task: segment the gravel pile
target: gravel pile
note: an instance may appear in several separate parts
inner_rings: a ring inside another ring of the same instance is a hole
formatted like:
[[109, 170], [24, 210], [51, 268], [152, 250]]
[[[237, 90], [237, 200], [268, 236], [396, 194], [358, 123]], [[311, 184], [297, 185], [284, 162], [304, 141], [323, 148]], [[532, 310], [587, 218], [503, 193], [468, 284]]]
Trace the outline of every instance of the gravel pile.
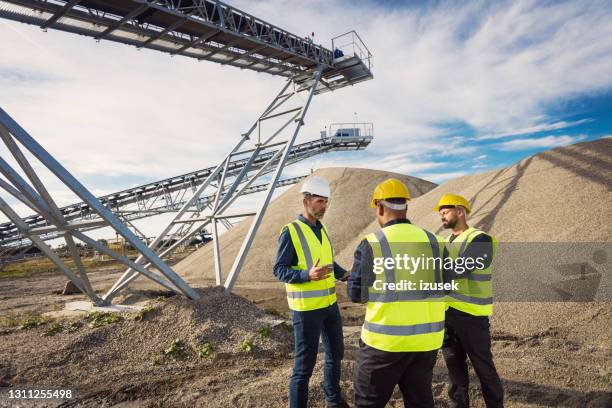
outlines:
[[[173, 370], [206, 365], [240, 364], [242, 360], [285, 357], [293, 348], [293, 335], [290, 327], [274, 316], [266, 313], [244, 298], [234, 295], [226, 295], [221, 288], [197, 289], [202, 297], [195, 303], [182, 296], [162, 297], [152, 300], [140, 314], [122, 314], [120, 320], [97, 327], [91, 327], [90, 320], [82, 318], [72, 323], [71, 330], [60, 331], [52, 336], [43, 336], [52, 323], [43, 325], [38, 328], [13, 332], [10, 338], [20, 355], [10, 357], [15, 362], [21, 361], [10, 368], [12, 384], [39, 384], [56, 383], [58, 378], [67, 384], [84, 384], [96, 378], [89, 374], [87, 379], [82, 378], [82, 373], [99, 373], [118, 378], [133, 374], [135, 379], [143, 375], [149, 376], [164, 375]], [[34, 349], [29, 341], [30, 348], [19, 346], [21, 336], [41, 335]]]
[[[390, 177], [395, 177], [406, 183], [412, 196], [417, 197], [436, 187], [433, 183], [409, 176], [377, 170], [350, 168], [325, 168], [315, 171], [315, 175], [323, 177], [330, 183], [332, 194], [329, 208], [323, 220], [329, 230], [336, 254], [344, 249], [359, 232], [368, 226], [372, 218], [372, 210], [369, 205], [372, 192], [377, 184]], [[238, 282], [277, 282], [272, 270], [280, 228], [285, 224], [294, 220], [302, 210], [302, 199], [299, 191], [301, 183], [292, 187], [272, 202], [267, 210], [240, 275]], [[211, 245], [207, 245], [176, 265], [174, 269], [191, 283], [196, 284], [203, 279], [214, 279], [214, 260]], [[222, 266], [223, 276], [226, 277], [250, 225], [250, 218], [239, 224], [223, 235], [220, 241], [223, 259]]]
[[[451, 180], [418, 197], [409, 204], [408, 216], [412, 222], [433, 232], [446, 236], [449, 232], [442, 229], [438, 215], [431, 210], [444, 193], [450, 192], [462, 195], [470, 201], [472, 209], [469, 220], [470, 225], [490, 232], [502, 242], [612, 242], [612, 229], [604, 216], [608, 211], [607, 207], [612, 200], [612, 137], [597, 140], [554, 149], [537, 154], [521, 161], [512, 166]], [[370, 224], [360, 231], [354, 233], [351, 242], [347, 244], [344, 251], [338, 251], [337, 260], [347, 264], [352, 262], [353, 251], [364, 236], [378, 229], [378, 224], [370, 217]], [[362, 200], [366, 200], [368, 193], [364, 191]]]

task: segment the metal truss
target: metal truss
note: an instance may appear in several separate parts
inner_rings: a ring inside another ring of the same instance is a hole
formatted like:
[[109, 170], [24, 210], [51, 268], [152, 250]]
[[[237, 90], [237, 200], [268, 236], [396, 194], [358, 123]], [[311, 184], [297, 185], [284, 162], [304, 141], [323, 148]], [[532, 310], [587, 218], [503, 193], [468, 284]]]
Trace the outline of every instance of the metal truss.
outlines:
[[[304, 123], [304, 119], [321, 75], [322, 67], [313, 74], [308, 89], [291, 79], [287, 80], [284, 86], [247, 132], [243, 134], [240, 140], [208, 177], [201, 183], [168, 225], [161, 231], [148, 247], [162, 257], [166, 257], [181, 245], [204, 228], [210, 227], [214, 254], [216, 285], [222, 285], [221, 264], [222, 259], [220, 250], [218, 223], [238, 217], [253, 216], [249, 230], [224, 284], [227, 291], [231, 291], [246, 257], [258, 228], [283, 170], [287, 163], [295, 141]], [[231, 213], [227, 211], [236, 200], [240, 198], [256, 179], [269, 170], [272, 175], [263, 199], [255, 213]], [[129, 267], [108, 292], [102, 298], [108, 302], [139, 275]], [[248, 152], [248, 158], [238, 174], [233, 174], [228, 170], [233, 157]], [[206, 193], [207, 188], [215, 198], [208, 208], [192, 208]], [[253, 166], [267, 150], [271, 146], [278, 146], [277, 150], [259, 167]], [[148, 266], [144, 257], [140, 256], [135, 262]], [[240, 150], [249, 140], [253, 146], [245, 150]], [[170, 236], [181, 237], [170, 242], [165, 238]], [[279, 141], [283, 133], [289, 133], [285, 140]], [[264, 129], [264, 124], [268, 124], [272, 119], [274, 124]], [[303, 98], [300, 93], [307, 90], [307, 95]]]
[[1, 0], [0, 5], [0, 17], [39, 26], [44, 29], [50, 28], [117, 42], [167, 53], [171, 55], [180, 55], [285, 77], [295, 77], [297, 81], [308, 80], [317, 69], [322, 68], [320, 87], [314, 93], [324, 92], [373, 78], [370, 69], [371, 53], [364, 56], [351, 54], [347, 60], [337, 61], [333, 51], [315, 43], [312, 38], [298, 36], [264, 21], [236, 8], [217, 0]]
[[[45, 218], [49, 225], [41, 228], [30, 228], [4, 199], [0, 198], [0, 211], [18, 226], [21, 233], [25, 235], [84, 293], [97, 305], [108, 303], [96, 295], [91, 285], [74, 240], [82, 241], [127, 266], [133, 268], [135, 274], [146, 276], [166, 288], [185, 295], [194, 300], [199, 298], [198, 294], [188, 285], [110, 211], [105, 207], [77, 180], [0, 107], [0, 137], [29, 182], [4, 159], [0, 156], [0, 172], [4, 177], [0, 182], [0, 187], [19, 201]], [[78, 197], [90, 206], [98, 215], [100, 219], [91, 221], [68, 221], [61, 213], [54, 200], [23, 151], [19, 147], [18, 143], [27, 149], [33, 156]], [[147, 259], [149, 265], [158, 270], [158, 274], [134, 262], [110, 249], [83, 233], [81, 229], [95, 225], [104, 224], [111, 227], [138, 251], [143, 259]], [[64, 238], [77, 272], [75, 272], [41, 239], [40, 235], [55, 230]]]
[[[153, 266], [172, 282], [162, 282], [192, 297], [196, 294], [160, 260], [210, 224], [213, 239], [217, 285], [222, 283], [218, 224], [227, 226], [231, 219], [253, 214], [253, 221], [224, 284], [226, 290], [231, 292], [284, 167], [291, 162], [291, 152], [313, 96], [372, 79], [371, 65], [372, 55], [356, 34], [350, 33], [334, 38], [331, 50], [315, 44], [312, 38], [301, 38], [231, 6], [215, 0], [0, 0], [0, 17], [49, 28], [159, 51], [172, 55], [180, 55], [289, 78], [284, 87], [226, 157], [198, 186], [187, 200], [187, 193], [173, 220], [147, 248], [116, 216], [88, 193], [80, 196], [84, 188], [78, 183], [78, 195], [106, 221], [130, 242], [141, 254], [101, 300], [107, 303], [141, 273], [161, 283], [163, 278], [145, 269]], [[47, 206], [30, 206], [66, 236], [80, 234], [79, 228], [95, 226], [96, 220], [67, 221], [48, 195], [39, 191]], [[227, 209], [248, 189], [255, 180], [266, 173], [272, 173], [261, 207], [254, 213], [226, 213]], [[54, 233], [52, 228], [31, 229], [11, 213], [8, 217], [22, 233], [35, 238], [37, 246], [49, 249], [37, 233]], [[26, 203], [33, 199], [8, 184], [2, 187]], [[232, 174], [232, 162], [238, 155], [246, 153], [244, 166]], [[73, 188], [78, 182], [64, 170], [62, 175]], [[274, 141], [286, 128], [292, 133], [282, 142]], [[256, 141], [250, 150], [239, 150], [251, 138]], [[347, 37], [359, 46], [348, 51], [345, 41]], [[280, 120], [272, 132], [267, 128]], [[297, 106], [287, 109], [288, 105], [297, 101]], [[53, 161], [51, 171], [60, 164]], [[27, 177], [37, 177], [31, 170]], [[92, 245], [104, 253], [109, 251]], [[166, 237], [181, 237], [169, 241]]]
[[[99, 197], [98, 200], [128, 225], [138, 234], [138, 230], [134, 227], [131, 221], [177, 211], [184, 205], [187, 199], [208, 176], [214, 171], [215, 167], [207, 168], [146, 184]], [[372, 135], [363, 133], [356, 137], [326, 137], [294, 145], [289, 154], [287, 164], [292, 164], [325, 152], [353, 150], [360, 150], [366, 148], [372, 140]], [[0, 224], [0, 248], [10, 249], [13, 253], [7, 258], [0, 253], [0, 258], [4, 262], [21, 259], [13, 254], [17, 248], [29, 247], [31, 242], [12, 221]], [[86, 203], [80, 202], [59, 208], [62, 215], [67, 221], [99, 219], [98, 214]], [[264, 149], [251, 164], [251, 169], [260, 169], [278, 150], [280, 146], [272, 146]], [[231, 159], [228, 169], [228, 176], [238, 175], [248, 162], [248, 158], [237, 155]], [[47, 220], [38, 213], [22, 219], [31, 228], [41, 228], [48, 225]], [[203, 208], [214, 202], [214, 195], [208, 195], [199, 199], [192, 207]], [[251, 186], [244, 191], [245, 195], [267, 190], [268, 182]], [[287, 186], [298, 182], [304, 177], [295, 177], [278, 181], [277, 187]], [[40, 235], [43, 240], [56, 239], [60, 234], [55, 231]], [[272, 170], [268, 167], [263, 174], [267, 174]], [[102, 228], [93, 224], [90, 229]], [[245, 152], [242, 156], [248, 156], [250, 152]]]

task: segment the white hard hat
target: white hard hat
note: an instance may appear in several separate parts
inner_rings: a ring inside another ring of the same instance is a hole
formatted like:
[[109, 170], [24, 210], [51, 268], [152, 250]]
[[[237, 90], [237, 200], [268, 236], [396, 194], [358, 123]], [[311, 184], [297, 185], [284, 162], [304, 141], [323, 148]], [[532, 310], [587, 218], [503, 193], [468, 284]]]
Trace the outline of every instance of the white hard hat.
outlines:
[[327, 181], [321, 177], [315, 176], [311, 176], [306, 179], [302, 185], [300, 192], [303, 193], [307, 193], [327, 198], [330, 197], [330, 187]]

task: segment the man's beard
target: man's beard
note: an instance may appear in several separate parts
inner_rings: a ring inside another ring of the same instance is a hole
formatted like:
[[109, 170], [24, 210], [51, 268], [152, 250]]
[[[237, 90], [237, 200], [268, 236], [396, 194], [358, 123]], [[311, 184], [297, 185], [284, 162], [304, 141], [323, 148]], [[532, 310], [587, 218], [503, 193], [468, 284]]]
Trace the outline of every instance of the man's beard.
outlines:
[[314, 211], [309, 209], [308, 211], [310, 215], [318, 220], [322, 219], [325, 213], [325, 210], [324, 210], [317, 212]]
[[457, 220], [453, 220], [451, 221], [443, 222], [443, 227], [446, 229], [451, 229], [455, 227], [457, 223]]

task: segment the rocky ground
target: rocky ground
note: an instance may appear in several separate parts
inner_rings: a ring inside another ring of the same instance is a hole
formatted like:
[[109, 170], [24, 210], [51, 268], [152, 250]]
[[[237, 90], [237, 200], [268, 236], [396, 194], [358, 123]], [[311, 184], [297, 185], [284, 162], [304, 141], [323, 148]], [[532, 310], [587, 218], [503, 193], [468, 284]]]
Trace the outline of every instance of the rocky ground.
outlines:
[[[2, 279], [0, 290], [1, 319], [0, 324], [0, 386], [5, 387], [69, 387], [77, 390], [77, 398], [65, 401], [47, 401], [36, 406], [71, 406], [79, 407], [124, 406], [282, 407], [287, 405], [287, 386], [292, 364], [293, 339], [290, 326], [281, 322], [288, 315], [285, 300], [277, 285], [244, 285], [237, 288], [237, 295], [227, 296], [216, 288], [200, 288], [202, 300], [195, 302], [161, 291], [131, 291], [116, 300], [123, 303], [147, 305], [144, 311], [113, 318], [79, 316], [53, 319], [37, 318], [42, 313], [63, 308], [64, 302], [83, 299], [81, 295], [63, 296], [53, 290], [61, 288], [64, 279], [59, 275], [47, 274], [33, 277]], [[612, 304], [593, 303], [497, 303], [492, 323], [493, 349], [497, 366], [504, 383], [508, 407], [606, 407], [612, 404], [610, 323], [612, 319]], [[362, 306], [349, 304], [339, 288], [341, 309], [345, 325], [346, 351], [341, 382], [350, 401], [352, 392], [352, 377], [363, 311]], [[437, 406], [448, 406], [446, 395], [446, 371], [440, 354], [434, 373], [434, 390]], [[321, 354], [311, 384], [312, 407], [323, 406]], [[120, 271], [100, 271], [91, 275], [94, 287], [109, 286]], [[476, 408], [484, 406], [475, 377], [470, 391]], [[4, 392], [0, 406], [35, 406], [8, 400]], [[389, 406], [402, 406], [401, 397], [397, 391]]]

